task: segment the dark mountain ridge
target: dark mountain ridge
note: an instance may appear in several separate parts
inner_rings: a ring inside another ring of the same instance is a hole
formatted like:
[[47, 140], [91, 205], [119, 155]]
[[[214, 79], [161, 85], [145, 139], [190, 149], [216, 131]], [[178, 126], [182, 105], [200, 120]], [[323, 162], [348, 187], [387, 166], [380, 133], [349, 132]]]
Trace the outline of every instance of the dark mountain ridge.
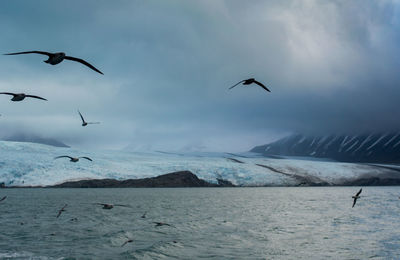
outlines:
[[281, 139], [272, 143], [255, 147], [250, 152], [262, 153], [265, 156], [299, 156], [304, 157], [327, 158], [343, 162], [398, 163], [400, 163], [400, 132], [395, 133], [379, 134], [351, 135], [337, 135], [315, 136], [307, 136], [300, 134], [295, 134]]

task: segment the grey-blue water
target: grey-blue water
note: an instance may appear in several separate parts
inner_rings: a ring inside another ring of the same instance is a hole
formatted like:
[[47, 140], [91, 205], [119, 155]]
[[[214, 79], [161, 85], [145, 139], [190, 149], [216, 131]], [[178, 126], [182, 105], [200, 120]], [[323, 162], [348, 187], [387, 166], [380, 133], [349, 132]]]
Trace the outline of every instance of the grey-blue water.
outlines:
[[[302, 187], [298, 188], [197, 188], [153, 189], [0, 189], [0, 197], [9, 196], [6, 200], [0, 203], [0, 259], [7, 259], [329, 259], [400, 259], [400, 191], [398, 187], [365, 187], [356, 206], [351, 208], [352, 201], [351, 197], [360, 188], [352, 187]], [[95, 202], [127, 204], [132, 207], [116, 207], [110, 210], [104, 210]], [[69, 204], [60, 217], [56, 218], [58, 211], [65, 204]], [[153, 222], [165, 222], [173, 225], [156, 227]], [[129, 238], [134, 241], [122, 246]], [[140, 218], [146, 210], [147, 218]]]

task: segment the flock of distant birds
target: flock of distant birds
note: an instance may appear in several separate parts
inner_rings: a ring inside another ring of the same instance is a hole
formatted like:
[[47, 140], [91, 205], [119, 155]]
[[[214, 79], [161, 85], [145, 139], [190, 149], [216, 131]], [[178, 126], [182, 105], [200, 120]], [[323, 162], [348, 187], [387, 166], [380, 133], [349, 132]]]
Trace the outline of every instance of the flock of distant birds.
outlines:
[[[96, 203], [95, 203], [92, 204], [103, 206], [102, 207], [102, 209], [106, 209], [108, 210], [112, 209], [116, 206], [121, 207], [126, 207], [130, 208], [130, 206], [129, 205], [117, 204]], [[173, 225], [163, 222], [151, 222], [156, 225], [155, 226], [155, 227], [159, 227], [164, 226], [174, 227]], [[68, 205], [69, 204], [65, 204], [58, 212], [56, 216], [56, 218], [58, 218], [63, 214], [61, 213], [65, 212]], [[133, 242], [133, 239], [129, 239], [125, 241], [121, 246], [122, 247], [129, 243]], [[146, 210], [141, 216], [142, 219], [146, 218], [147, 212]], [[8, 196], [4, 196], [4, 197], [0, 199], [0, 202], [4, 201], [7, 197]], [[76, 221], [79, 219], [75, 218], [71, 218], [70, 220], [72, 221]], [[53, 233], [49, 235], [56, 235]], [[178, 243], [174, 240], [173, 242], [176, 243]], [[20, 224], [23, 225], [22, 221]]]

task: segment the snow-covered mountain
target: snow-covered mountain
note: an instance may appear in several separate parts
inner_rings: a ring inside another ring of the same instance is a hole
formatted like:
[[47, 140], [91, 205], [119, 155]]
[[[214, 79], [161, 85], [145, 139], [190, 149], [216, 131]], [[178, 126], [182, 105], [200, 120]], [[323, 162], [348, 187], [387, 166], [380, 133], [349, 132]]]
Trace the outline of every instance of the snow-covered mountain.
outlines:
[[[120, 180], [153, 177], [168, 173], [189, 170], [200, 178], [209, 182], [217, 183], [217, 178], [227, 180], [236, 185], [250, 186], [276, 186], [358, 184], [373, 181], [374, 184], [387, 184], [400, 183], [399, 169], [394, 166], [374, 166], [363, 164], [345, 163], [289, 159], [274, 159], [266, 158], [254, 153], [237, 154], [219, 153], [177, 153], [153, 152], [99, 151], [79, 150], [71, 148], [61, 148], [38, 144], [0, 141], [0, 183], [4, 182], [5, 186], [14, 185], [20, 186], [37, 185], [51, 185], [73, 180], [111, 178]], [[54, 157], [59, 155], [86, 156], [93, 158], [93, 163], [84, 159], [74, 164], [65, 158], [54, 160]]]
[[337, 161], [346, 162], [362, 162], [385, 163], [400, 163], [400, 133], [389, 133], [387, 134], [351, 135], [308, 136], [297, 134], [289, 136], [272, 143], [255, 147], [250, 151], [260, 153], [267, 156], [296, 156], [322, 158], [329, 158]]

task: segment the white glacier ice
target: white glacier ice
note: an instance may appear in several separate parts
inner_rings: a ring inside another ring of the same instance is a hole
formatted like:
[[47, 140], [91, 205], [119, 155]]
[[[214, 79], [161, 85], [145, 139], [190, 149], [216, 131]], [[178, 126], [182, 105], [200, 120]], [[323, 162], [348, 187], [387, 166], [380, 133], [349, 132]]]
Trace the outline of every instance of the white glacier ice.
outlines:
[[[152, 177], [176, 171], [189, 170], [200, 178], [210, 182], [216, 182], [216, 178], [222, 178], [228, 180], [237, 185], [296, 185], [295, 179], [267, 168], [257, 166], [257, 164], [266, 165], [284, 173], [305, 176], [314, 176], [327, 182], [335, 184], [345, 179], [352, 179], [367, 174], [379, 174], [390, 170], [360, 164], [316, 161], [295, 159], [273, 159], [262, 157], [256, 154], [246, 153], [237, 155], [225, 153], [174, 153], [152, 152], [101, 151], [81, 150], [70, 148], [61, 148], [38, 144], [0, 141], [0, 182], [10, 185], [26, 186], [31, 185], [50, 185], [70, 180], [107, 178], [122, 179]], [[54, 157], [59, 155], [86, 156], [92, 158], [93, 162], [81, 160], [75, 164], [66, 159], [54, 160]], [[230, 157], [245, 162], [239, 163], [226, 159]]]

